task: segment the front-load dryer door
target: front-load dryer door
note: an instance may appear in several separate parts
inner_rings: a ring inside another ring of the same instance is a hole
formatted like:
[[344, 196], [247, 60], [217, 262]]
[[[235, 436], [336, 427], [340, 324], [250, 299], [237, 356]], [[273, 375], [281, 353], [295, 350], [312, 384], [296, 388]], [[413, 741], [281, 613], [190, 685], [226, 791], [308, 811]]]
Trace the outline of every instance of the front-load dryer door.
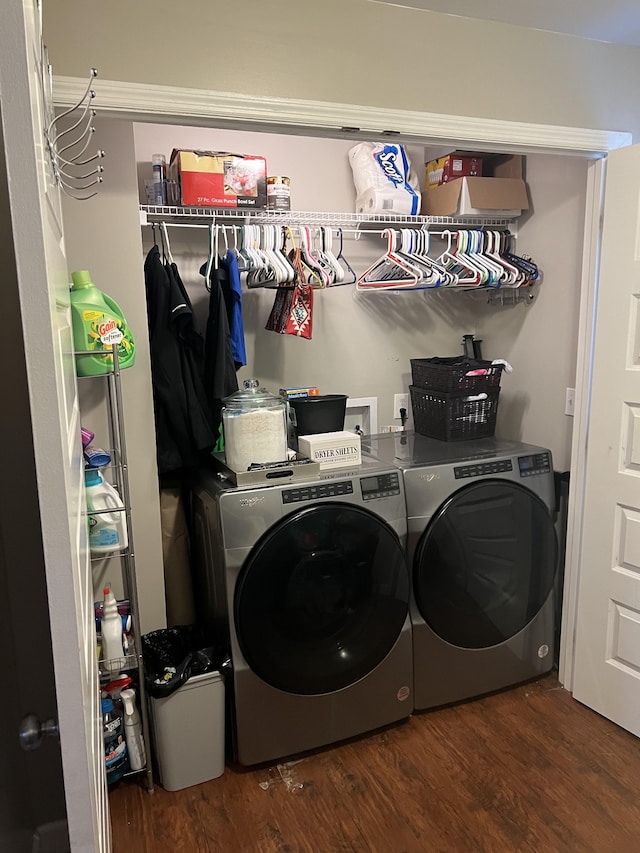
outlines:
[[547, 599], [553, 587], [557, 560], [557, 540], [554, 526], [547, 507], [534, 493], [517, 483], [499, 480], [487, 480], [464, 487], [452, 495], [435, 513], [417, 548], [414, 563], [414, 594], [417, 607], [424, 620], [439, 637], [457, 647], [477, 649], [495, 646], [516, 635], [535, 617]]
[[237, 581], [234, 602], [235, 628], [240, 648], [251, 670], [272, 687], [295, 694], [311, 695], [331, 693], [351, 685], [373, 671], [391, 651], [400, 636], [408, 611], [411, 579], [398, 535], [384, 522], [366, 509], [342, 503], [326, 503], [307, 507], [281, 520], [268, 531], [252, 550]]

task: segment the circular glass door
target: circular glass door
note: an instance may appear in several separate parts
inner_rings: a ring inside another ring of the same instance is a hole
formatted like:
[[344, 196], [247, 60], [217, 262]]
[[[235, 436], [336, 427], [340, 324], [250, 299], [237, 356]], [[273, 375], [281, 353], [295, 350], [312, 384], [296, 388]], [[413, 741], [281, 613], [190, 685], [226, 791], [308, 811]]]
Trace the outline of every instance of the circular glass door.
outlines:
[[342, 503], [328, 503], [305, 508], [282, 520], [258, 542], [247, 559], [236, 586], [234, 606], [236, 631], [242, 652], [251, 669], [266, 682], [279, 689], [296, 694], [323, 694], [344, 688], [368, 674], [386, 657], [398, 639], [407, 615], [410, 585], [408, 569], [399, 539], [387, 524], [367, 510]]
[[485, 648], [496, 645], [515, 635], [527, 625], [544, 604], [553, 586], [557, 561], [557, 540], [553, 522], [543, 501], [520, 484], [497, 480], [490, 480], [464, 487], [449, 498], [434, 515], [418, 546], [414, 562], [414, 591], [417, 606], [426, 623], [445, 641], [462, 648]]

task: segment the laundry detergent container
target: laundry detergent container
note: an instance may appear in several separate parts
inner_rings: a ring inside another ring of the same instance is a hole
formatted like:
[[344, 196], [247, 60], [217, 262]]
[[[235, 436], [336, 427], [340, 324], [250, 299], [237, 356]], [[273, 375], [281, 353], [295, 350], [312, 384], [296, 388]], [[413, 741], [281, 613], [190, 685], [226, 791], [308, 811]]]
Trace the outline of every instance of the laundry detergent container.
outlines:
[[289, 400], [292, 414], [292, 418], [297, 436], [340, 431], [344, 429], [347, 395], [339, 394], [322, 395], [296, 398]]

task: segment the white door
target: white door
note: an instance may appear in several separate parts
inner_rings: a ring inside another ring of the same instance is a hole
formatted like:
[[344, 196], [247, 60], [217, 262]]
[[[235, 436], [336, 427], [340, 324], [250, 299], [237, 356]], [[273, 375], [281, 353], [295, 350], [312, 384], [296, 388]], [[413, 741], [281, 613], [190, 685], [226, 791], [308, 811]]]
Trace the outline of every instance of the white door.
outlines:
[[577, 610], [573, 697], [640, 737], [640, 144], [609, 153], [608, 159], [595, 335], [586, 474], [583, 528]]
[[[47, 113], [46, 88], [42, 80], [40, 15], [36, 0], [4, 0], [0, 34], [0, 99], [4, 137], [4, 146], [24, 346], [27, 355], [27, 375], [45, 571], [47, 587], [56, 694], [67, 815], [72, 851], [108, 851], [110, 846], [107, 794], [103, 765], [97, 664], [93, 623], [93, 595], [86, 537], [79, 415], [70, 323], [68, 283], [59, 193], [53, 181], [44, 134]], [[9, 572], [20, 572], [20, 566], [8, 566]]]

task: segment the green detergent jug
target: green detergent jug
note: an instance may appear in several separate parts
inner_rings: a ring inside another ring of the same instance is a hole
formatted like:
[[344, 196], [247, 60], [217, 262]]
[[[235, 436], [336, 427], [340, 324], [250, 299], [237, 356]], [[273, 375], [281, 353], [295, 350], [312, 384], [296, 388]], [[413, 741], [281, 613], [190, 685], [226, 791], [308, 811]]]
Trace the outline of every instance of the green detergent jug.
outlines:
[[108, 352], [103, 355], [76, 355], [76, 368], [78, 376], [90, 376], [101, 375], [111, 372], [113, 365], [112, 347], [117, 344], [120, 368], [124, 369], [133, 365], [135, 360], [135, 343], [122, 311], [115, 301], [95, 286], [87, 270], [73, 272], [70, 300], [75, 351], [83, 351]]

